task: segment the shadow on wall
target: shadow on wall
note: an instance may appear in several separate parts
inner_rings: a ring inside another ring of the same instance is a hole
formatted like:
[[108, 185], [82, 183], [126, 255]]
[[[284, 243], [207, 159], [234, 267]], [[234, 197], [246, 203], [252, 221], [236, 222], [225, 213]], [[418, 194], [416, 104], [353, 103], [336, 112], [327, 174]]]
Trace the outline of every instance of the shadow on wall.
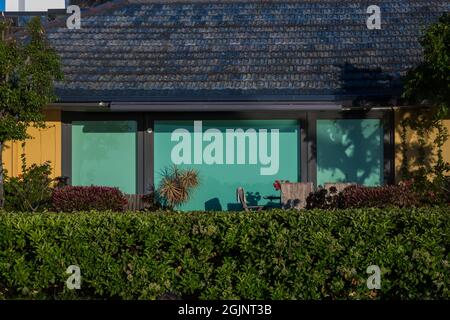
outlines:
[[260, 192], [246, 192], [246, 196], [247, 204], [250, 206], [257, 206], [259, 201], [262, 199]]
[[228, 203], [227, 206], [227, 211], [242, 211], [243, 209], [242, 205], [239, 203]]
[[[399, 72], [390, 72], [389, 67], [365, 68], [346, 62], [336, 66], [340, 69], [339, 76], [339, 80], [341, 84], [341, 88], [335, 94], [346, 96], [353, 98], [353, 107], [371, 107], [376, 106], [391, 107], [398, 106], [397, 97], [401, 96], [405, 75]], [[402, 166], [409, 171], [413, 171], [425, 163], [425, 170], [430, 170], [436, 158], [436, 149], [434, 145], [434, 133], [424, 138], [428, 142], [424, 145], [419, 144], [417, 133], [411, 130], [406, 130], [406, 138], [403, 145], [401, 137], [402, 131], [401, 120], [406, 116], [417, 116], [417, 112], [424, 112], [424, 110], [412, 111], [414, 112], [401, 110], [395, 113], [395, 152], [395, 174], [397, 183], [401, 180]], [[445, 161], [450, 162], [450, 140], [443, 146], [443, 155]], [[450, 113], [446, 120], [444, 120], [444, 124], [450, 131]], [[422, 163], [420, 156], [421, 151], [425, 156]], [[404, 155], [406, 155], [407, 162], [403, 163]]]
[[214, 198], [205, 202], [205, 211], [222, 211], [222, 206], [219, 199], [218, 198]]
[[[423, 147], [418, 140], [418, 135], [416, 131], [407, 128], [405, 136], [405, 141], [403, 141], [402, 136], [404, 128], [401, 123], [403, 119], [411, 117], [416, 117], [424, 112], [430, 112], [424, 108], [423, 110], [406, 111], [398, 110], [395, 115], [395, 134], [396, 144], [395, 148], [396, 162], [396, 174], [397, 182], [402, 181], [402, 166], [406, 168], [409, 172], [416, 170], [421, 166], [424, 164], [427, 171], [433, 166], [436, 160], [436, 153], [437, 151], [434, 144], [435, 134], [430, 134], [425, 137], [426, 143]], [[450, 138], [443, 147], [444, 159], [445, 161], [450, 162]], [[445, 121], [444, 119], [444, 124], [450, 132], [450, 114]], [[424, 158], [423, 164], [420, 157], [421, 150], [423, 152]], [[405, 160], [405, 154], [406, 156], [406, 163]]]
[[[355, 119], [342, 113], [342, 119], [334, 121], [324, 121], [321, 126], [317, 124], [317, 141], [311, 141], [312, 153], [317, 155], [317, 163], [323, 179], [331, 181], [319, 181], [320, 176], [318, 172], [318, 183], [333, 182], [354, 182], [360, 184], [378, 185], [383, 183], [384, 160], [383, 153], [384, 138], [383, 125], [381, 119], [377, 130], [375, 120], [363, 121], [368, 111], [361, 110], [361, 119]], [[351, 98], [354, 107], [392, 106], [396, 104], [396, 98], [402, 92], [402, 75], [398, 72], [387, 72], [380, 67], [374, 68], [364, 68], [345, 62], [346, 63], [334, 66], [340, 69], [339, 76], [340, 88], [334, 94]]]
[[335, 66], [340, 69], [339, 76], [340, 88], [335, 94], [350, 96], [354, 99], [355, 106], [360, 106], [365, 104], [386, 106], [391, 105], [395, 105], [396, 101], [396, 97], [400, 96], [403, 89], [402, 85], [404, 77], [398, 72], [385, 72], [381, 67], [373, 68], [362, 68], [346, 62], [344, 64]]
[[359, 184], [372, 185], [378, 185], [383, 183], [383, 131], [381, 127], [381, 121], [375, 120], [344, 119], [342, 120], [318, 120], [317, 127], [317, 147], [318, 184], [322, 184], [328, 182], [354, 182]]

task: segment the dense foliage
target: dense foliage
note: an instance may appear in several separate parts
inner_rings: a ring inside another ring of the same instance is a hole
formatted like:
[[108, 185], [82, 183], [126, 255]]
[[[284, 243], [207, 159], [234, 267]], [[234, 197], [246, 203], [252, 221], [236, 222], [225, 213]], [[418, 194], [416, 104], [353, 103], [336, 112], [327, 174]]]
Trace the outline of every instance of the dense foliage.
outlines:
[[333, 187], [329, 190], [322, 188], [310, 194], [307, 198], [307, 209], [338, 209], [361, 208], [376, 208], [397, 207], [401, 208], [408, 207], [417, 207], [426, 205], [445, 204], [446, 200], [442, 195], [432, 194], [422, 199], [421, 195], [415, 191], [411, 182], [404, 182], [397, 185], [389, 185], [376, 187], [356, 186], [350, 186], [346, 188], [341, 192], [337, 192]]
[[[216, 299], [450, 299], [449, 247], [450, 216], [447, 208], [422, 209], [361, 209], [337, 211], [285, 211], [238, 213], [179, 213], [134, 214], [130, 213], [40, 214], [17, 214], [0, 213], [0, 298], [63, 299], [72, 298], [155, 299], [170, 291], [185, 298]], [[81, 270], [81, 290], [69, 290], [65, 284], [69, 276], [65, 272], [69, 265], [78, 265]], [[369, 265], [378, 265], [381, 269], [381, 290], [369, 290], [366, 285], [369, 276], [366, 271]]]
[[41, 165], [34, 164], [28, 167], [24, 164], [22, 168], [22, 173], [17, 177], [6, 177], [5, 182], [5, 209], [10, 211], [29, 212], [40, 212], [49, 208], [52, 191], [51, 167], [49, 161]]
[[[428, 191], [438, 193], [447, 186], [446, 175], [450, 174], [450, 165], [444, 158], [444, 146], [449, 137], [449, 132], [442, 120], [449, 118], [450, 98], [450, 13], [445, 13], [438, 21], [427, 29], [420, 40], [424, 53], [422, 63], [408, 73], [405, 85], [403, 96], [409, 104], [431, 106], [420, 114], [413, 114], [403, 119], [401, 123], [401, 148], [403, 155], [401, 170], [402, 179], [413, 179], [416, 190], [423, 194]], [[411, 164], [408, 158], [408, 151], [416, 146], [408, 145], [406, 132], [410, 129], [415, 132], [418, 138], [417, 155], [416, 163], [411, 171]], [[431, 140], [430, 144], [426, 143]]]
[[342, 191], [342, 208], [384, 208], [392, 206], [403, 208], [408, 207], [419, 206], [420, 203], [416, 193], [412, 190], [410, 186], [403, 184], [397, 185], [389, 185], [377, 187], [351, 186]]
[[122, 192], [118, 188], [91, 186], [66, 186], [66, 187], [55, 189], [52, 194], [51, 199], [52, 206], [56, 211], [63, 212], [85, 211], [94, 210], [104, 211], [109, 210], [120, 212], [120, 211], [124, 211], [127, 201]]
[[0, 33], [2, 37], [0, 43], [0, 207], [3, 207], [4, 201], [2, 151], [5, 141], [16, 140], [22, 141], [29, 137], [27, 133], [28, 126], [44, 127], [44, 120], [42, 112], [42, 108], [55, 100], [53, 81], [62, 78], [59, 59], [55, 51], [50, 46], [46, 40], [44, 31], [41, 25], [40, 19], [36, 17], [29, 21], [26, 34], [12, 36], [11, 31], [11, 21], [0, 17]]
[[405, 86], [404, 97], [414, 102], [420, 103], [423, 100], [427, 100], [439, 108], [442, 114], [446, 114], [450, 105], [450, 13], [445, 13], [439, 20], [439, 21], [428, 28], [420, 40], [420, 43], [424, 51], [424, 57], [423, 62], [409, 73]]
[[333, 209], [342, 208], [342, 202], [341, 193], [337, 192], [336, 187], [331, 187], [330, 190], [324, 188], [320, 188], [315, 191], [310, 193], [306, 200], [307, 203], [306, 206], [307, 209]]

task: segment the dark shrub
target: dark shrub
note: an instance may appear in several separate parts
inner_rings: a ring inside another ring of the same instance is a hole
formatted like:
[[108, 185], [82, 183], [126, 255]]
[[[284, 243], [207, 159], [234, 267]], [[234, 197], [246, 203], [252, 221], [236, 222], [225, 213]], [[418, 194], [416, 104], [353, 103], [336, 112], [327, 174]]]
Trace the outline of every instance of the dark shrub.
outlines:
[[326, 188], [321, 188], [316, 191], [311, 193], [307, 198], [306, 203], [307, 201], [306, 209], [333, 209], [342, 207], [341, 202], [341, 198], [340, 194], [335, 187], [331, 187], [329, 192]]
[[398, 185], [374, 187], [356, 186], [349, 186], [339, 193], [333, 186], [329, 191], [322, 189], [312, 193], [307, 198], [307, 209], [334, 209], [357, 208], [368, 208], [373, 207], [377, 208], [394, 207], [415, 207], [421, 205], [420, 198], [416, 192], [411, 188], [410, 184], [403, 183]]
[[117, 188], [93, 186], [67, 186], [59, 189], [55, 189], [52, 195], [52, 205], [55, 210], [61, 212], [86, 211], [93, 210], [104, 211], [109, 210], [122, 212], [127, 204], [127, 201], [122, 192]]
[[444, 202], [449, 205], [450, 205], [450, 176], [446, 176], [444, 179], [444, 181], [442, 191], [444, 194]]
[[156, 196], [154, 192], [153, 192], [143, 195], [142, 199], [144, 203], [144, 210], [147, 211], [156, 211], [162, 209], [162, 207]]
[[407, 185], [400, 184], [398, 185], [392, 185], [377, 187], [351, 186], [343, 190], [340, 194], [339, 204], [341, 208], [364, 208], [370, 207], [383, 208], [391, 206], [400, 207], [399, 208], [420, 206], [419, 196]]
[[419, 197], [421, 202], [428, 205], [439, 205], [450, 204], [450, 177], [443, 177], [441, 178], [437, 178], [433, 180], [423, 179], [412, 179], [405, 182], [404, 183], [409, 185], [417, 193]]
[[25, 162], [24, 162], [22, 169], [22, 174], [17, 177], [6, 177], [4, 186], [5, 192], [5, 209], [9, 211], [31, 212], [42, 211], [49, 208], [52, 189], [51, 190], [52, 179], [50, 178], [51, 172], [50, 162], [39, 165], [34, 164], [27, 168]]

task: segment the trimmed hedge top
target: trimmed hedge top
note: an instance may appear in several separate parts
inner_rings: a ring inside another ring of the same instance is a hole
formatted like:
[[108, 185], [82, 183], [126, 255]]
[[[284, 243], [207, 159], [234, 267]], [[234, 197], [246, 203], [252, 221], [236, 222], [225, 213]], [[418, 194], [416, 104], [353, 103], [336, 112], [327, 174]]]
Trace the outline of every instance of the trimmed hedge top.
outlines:
[[[449, 259], [450, 213], [448, 207], [429, 209], [362, 209], [335, 211], [280, 211], [241, 213], [97, 213], [65, 214], [0, 214], [0, 298], [62, 299], [93, 298], [155, 299], [169, 291], [186, 298], [215, 299], [433, 299], [450, 299]], [[369, 290], [365, 284], [370, 275], [365, 272], [369, 265], [378, 265], [381, 269], [381, 290]], [[71, 265], [78, 265], [81, 271], [81, 290], [68, 290], [66, 269]]]

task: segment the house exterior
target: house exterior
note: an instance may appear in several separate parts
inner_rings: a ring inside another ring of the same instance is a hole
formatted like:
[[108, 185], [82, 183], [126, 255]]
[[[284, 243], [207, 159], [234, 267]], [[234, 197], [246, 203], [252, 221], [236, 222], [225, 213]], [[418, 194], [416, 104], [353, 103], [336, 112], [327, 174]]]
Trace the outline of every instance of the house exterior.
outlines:
[[[61, 57], [65, 79], [55, 85], [59, 101], [45, 108], [49, 126], [46, 130], [29, 129], [34, 138], [27, 142], [23, 151], [19, 143], [12, 143], [3, 151], [6, 168], [10, 174], [19, 174], [20, 154], [25, 152], [29, 162], [51, 161], [55, 176], [67, 176], [72, 185], [103, 185], [119, 187], [124, 193], [141, 194], [149, 192], [160, 182], [163, 169], [175, 165], [198, 170], [201, 181], [191, 200], [183, 209], [198, 210], [232, 210], [236, 208], [235, 189], [241, 185], [249, 193], [251, 202], [265, 204], [264, 196], [275, 194], [272, 184], [275, 180], [310, 181], [319, 186], [329, 182], [352, 182], [372, 186], [397, 182], [401, 156], [399, 149], [399, 122], [405, 114], [421, 112], [417, 106], [397, 106], [402, 89], [402, 77], [422, 60], [419, 38], [424, 29], [450, 9], [449, 1], [389, 0], [378, 1], [381, 11], [381, 29], [369, 29], [366, 22], [370, 15], [366, 12], [372, 1], [281, 1], [194, 0], [188, 1], [122, 0], [110, 2], [82, 13], [82, 29], [70, 31], [62, 20], [47, 26], [48, 38]], [[450, 162], [450, 144], [444, 148], [444, 156]], [[411, 144], [415, 138], [411, 133], [408, 138]], [[450, 120], [444, 123], [450, 129]]]

